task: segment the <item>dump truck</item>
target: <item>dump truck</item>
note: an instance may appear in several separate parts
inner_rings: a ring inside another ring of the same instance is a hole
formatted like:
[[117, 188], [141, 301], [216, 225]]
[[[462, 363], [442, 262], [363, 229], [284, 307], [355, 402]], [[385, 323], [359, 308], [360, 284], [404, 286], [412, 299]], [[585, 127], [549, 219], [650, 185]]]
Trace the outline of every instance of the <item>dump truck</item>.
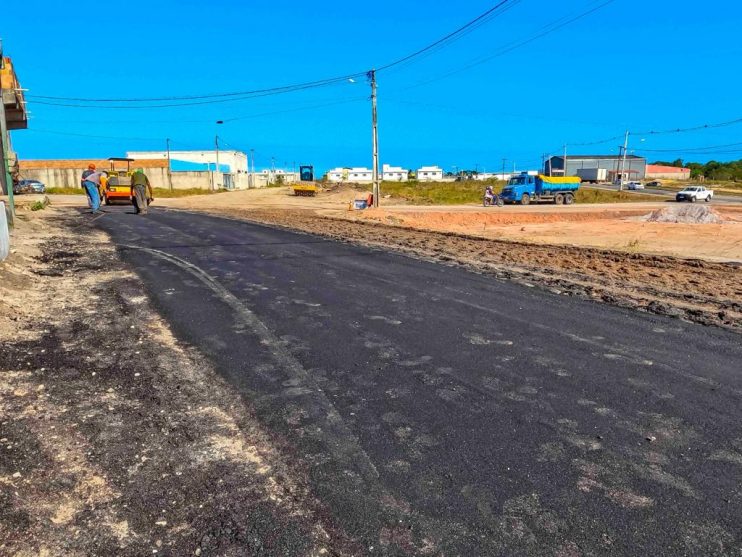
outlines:
[[317, 192], [317, 186], [314, 180], [313, 166], [309, 165], [302, 165], [299, 169], [299, 182], [292, 186], [293, 191], [295, 196], [315, 196]]
[[125, 201], [131, 204], [131, 164], [135, 160], [130, 158], [112, 157], [108, 159], [111, 168], [107, 171], [108, 178], [102, 192], [103, 199], [106, 205], [110, 205], [113, 201]]
[[580, 178], [582, 182], [587, 182], [596, 183], [607, 182], [607, 169], [603, 168], [582, 168], [576, 170], [576, 175]]
[[523, 205], [540, 202], [551, 202], [555, 204], [573, 204], [575, 193], [579, 188], [581, 181], [579, 177], [554, 177], [542, 175], [533, 176], [523, 171], [520, 175], [512, 176], [502, 191], [501, 196], [505, 203], [519, 203]]

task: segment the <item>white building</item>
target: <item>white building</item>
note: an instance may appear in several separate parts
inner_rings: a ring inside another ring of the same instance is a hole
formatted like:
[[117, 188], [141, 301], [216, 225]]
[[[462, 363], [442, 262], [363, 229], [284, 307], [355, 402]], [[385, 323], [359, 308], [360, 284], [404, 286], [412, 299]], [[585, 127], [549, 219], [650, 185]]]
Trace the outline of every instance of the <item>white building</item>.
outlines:
[[[184, 170], [216, 170], [217, 151], [170, 151], [171, 169], [175, 171]], [[224, 173], [248, 173], [248, 157], [246, 153], [232, 150], [218, 150], [219, 169]], [[140, 152], [127, 152], [127, 157], [135, 159], [157, 159], [161, 160], [167, 158], [167, 151], [144, 151]]]
[[389, 181], [396, 181], [400, 182], [408, 180], [408, 171], [401, 167], [395, 167], [385, 164], [384, 164], [382, 168], [382, 180]]
[[299, 178], [298, 172], [287, 171], [282, 169], [277, 169], [273, 170], [269, 169], [264, 169], [257, 175], [262, 177], [267, 183], [272, 184], [278, 182], [286, 184], [291, 184], [297, 182]]
[[371, 183], [373, 180], [373, 170], [363, 167], [341, 168], [339, 167], [327, 172], [327, 179], [331, 182], [343, 182], [366, 183]]
[[417, 170], [416, 176], [418, 181], [443, 181], [443, 171], [440, 167], [436, 166], [423, 166]]

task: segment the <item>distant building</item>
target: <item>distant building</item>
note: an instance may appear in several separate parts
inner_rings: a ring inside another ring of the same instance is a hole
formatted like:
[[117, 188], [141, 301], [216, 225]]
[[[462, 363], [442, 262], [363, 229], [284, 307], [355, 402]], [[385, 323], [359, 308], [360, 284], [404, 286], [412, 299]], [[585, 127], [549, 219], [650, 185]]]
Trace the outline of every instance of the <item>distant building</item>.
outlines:
[[652, 165], [648, 164], [646, 167], [645, 177], [648, 179], [661, 179], [684, 180], [690, 179], [690, 168], [685, 168], [661, 165]]
[[373, 170], [363, 167], [338, 167], [327, 172], [327, 181], [335, 182], [371, 183], [373, 180]]
[[436, 166], [423, 166], [417, 170], [416, 175], [418, 181], [443, 181], [443, 171], [440, 167]]
[[384, 164], [382, 168], [382, 180], [389, 181], [399, 181], [399, 182], [408, 180], [408, 171], [401, 167], [395, 167], [385, 164]]
[[[606, 169], [609, 180], [613, 182], [617, 181], [621, 176], [622, 163], [623, 157], [618, 155], [568, 155], [566, 159], [566, 173], [564, 156], [553, 156], [546, 161], [543, 170], [545, 175], [564, 176], [576, 176], [579, 169], [601, 168]], [[623, 175], [623, 180], [640, 180], [645, 177], [646, 167], [646, 158], [633, 155], [627, 155]]]
[[330, 170], [326, 173], [326, 177], [329, 182], [342, 182], [347, 180], [347, 171], [350, 169], [344, 168], [339, 167], [334, 169]]
[[291, 184], [296, 182], [299, 180], [299, 176], [298, 172], [287, 171], [282, 169], [277, 169], [273, 170], [269, 169], [265, 169], [256, 175], [265, 180], [269, 184], [273, 184], [279, 182], [286, 184]]
[[[203, 151], [194, 150], [190, 151], [170, 151], [171, 170], [176, 171], [216, 171], [217, 151], [213, 150]], [[218, 150], [219, 168], [223, 173], [244, 173], [248, 172], [247, 154], [241, 151], [227, 150]], [[146, 159], [166, 160], [168, 156], [167, 151], [149, 151], [133, 152], [127, 152], [127, 157], [141, 160]]]

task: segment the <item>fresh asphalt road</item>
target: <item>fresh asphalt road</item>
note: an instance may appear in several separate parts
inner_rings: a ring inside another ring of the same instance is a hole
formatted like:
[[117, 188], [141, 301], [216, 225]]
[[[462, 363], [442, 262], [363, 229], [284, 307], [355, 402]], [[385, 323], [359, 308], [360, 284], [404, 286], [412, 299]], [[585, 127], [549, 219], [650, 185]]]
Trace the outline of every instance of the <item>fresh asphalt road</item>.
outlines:
[[179, 338], [197, 347], [241, 394], [290, 460], [296, 464], [326, 509], [326, 522], [357, 541], [359, 553], [439, 555], [739, 555], [742, 550], [742, 348], [738, 334], [562, 296], [524, 285], [500, 281], [455, 267], [234, 220], [154, 208], [146, 217], [126, 213], [130, 208], [109, 208], [96, 223], [110, 234]]
[[[664, 189], [651, 187], [640, 190], [633, 190], [623, 189], [628, 193], [632, 193], [652, 195], [667, 197], [669, 201], [674, 201], [677, 190]], [[710, 203], [715, 205], [720, 204], [737, 204], [742, 203], [742, 196], [717, 194], [715, 193]], [[609, 184], [589, 184], [581, 187], [618, 191], [618, 186]]]

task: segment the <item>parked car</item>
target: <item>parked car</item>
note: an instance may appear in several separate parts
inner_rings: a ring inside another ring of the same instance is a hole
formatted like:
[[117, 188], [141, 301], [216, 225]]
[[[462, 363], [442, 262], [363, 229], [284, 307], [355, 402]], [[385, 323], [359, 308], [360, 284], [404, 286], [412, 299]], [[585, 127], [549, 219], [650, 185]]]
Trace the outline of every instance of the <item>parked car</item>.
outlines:
[[37, 180], [28, 179], [24, 179], [15, 183], [13, 187], [13, 194], [38, 193], [45, 193], [45, 185], [41, 182]]
[[641, 190], [645, 189], [644, 185], [642, 183], [633, 181], [628, 183], [627, 189], [630, 190]]
[[707, 189], [703, 186], [689, 186], [682, 190], [676, 194], [676, 201], [680, 202], [683, 201], [695, 202], [699, 200], [703, 200], [708, 203], [713, 197], [713, 190]]
[[645, 185], [648, 187], [661, 187], [662, 185], [662, 181], [660, 180], [654, 180], [649, 182]]

